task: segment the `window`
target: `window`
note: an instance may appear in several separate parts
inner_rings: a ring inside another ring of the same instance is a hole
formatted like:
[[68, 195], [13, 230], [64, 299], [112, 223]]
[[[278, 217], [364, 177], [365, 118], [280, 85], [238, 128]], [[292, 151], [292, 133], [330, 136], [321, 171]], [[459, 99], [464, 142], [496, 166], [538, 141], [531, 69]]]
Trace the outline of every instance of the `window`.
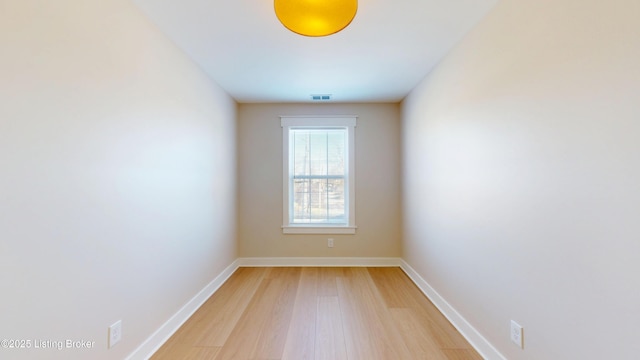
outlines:
[[281, 117], [281, 123], [283, 130], [283, 232], [287, 234], [303, 233], [310, 234], [355, 234], [354, 152], [354, 130], [357, 118], [353, 117]]

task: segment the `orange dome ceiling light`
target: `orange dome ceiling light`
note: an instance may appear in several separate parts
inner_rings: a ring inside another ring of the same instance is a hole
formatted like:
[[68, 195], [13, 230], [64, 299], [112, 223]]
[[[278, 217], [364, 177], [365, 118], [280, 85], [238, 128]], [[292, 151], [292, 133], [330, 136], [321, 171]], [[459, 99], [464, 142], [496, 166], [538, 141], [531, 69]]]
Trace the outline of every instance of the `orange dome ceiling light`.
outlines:
[[330, 35], [340, 31], [349, 25], [356, 15], [358, 5], [356, 0], [274, 0], [275, 13], [282, 24], [291, 31], [305, 36], [318, 37]]

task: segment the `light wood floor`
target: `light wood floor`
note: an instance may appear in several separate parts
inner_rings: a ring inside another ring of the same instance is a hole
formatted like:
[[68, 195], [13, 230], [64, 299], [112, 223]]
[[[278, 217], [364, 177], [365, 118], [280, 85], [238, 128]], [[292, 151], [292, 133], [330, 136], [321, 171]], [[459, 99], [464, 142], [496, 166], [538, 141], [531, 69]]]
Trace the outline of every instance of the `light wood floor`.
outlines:
[[399, 268], [239, 268], [229, 279], [157, 352], [151, 359], [230, 359], [234, 360], [255, 359], [324, 359], [331, 360], [350, 359], [373, 360], [377, 359], [392, 360], [417, 359], [444, 360], [478, 360], [482, 359]]

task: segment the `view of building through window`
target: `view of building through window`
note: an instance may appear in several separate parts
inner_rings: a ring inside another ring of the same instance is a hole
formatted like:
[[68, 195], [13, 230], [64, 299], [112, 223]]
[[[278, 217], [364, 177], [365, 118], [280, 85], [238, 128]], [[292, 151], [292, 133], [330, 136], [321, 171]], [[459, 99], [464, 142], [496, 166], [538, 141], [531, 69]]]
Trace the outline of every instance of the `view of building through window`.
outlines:
[[293, 167], [291, 175], [293, 198], [292, 204], [291, 223], [321, 223], [348, 224], [345, 196], [345, 186], [347, 171], [347, 155], [346, 150], [347, 128], [323, 128], [321, 129], [291, 129], [292, 163]]

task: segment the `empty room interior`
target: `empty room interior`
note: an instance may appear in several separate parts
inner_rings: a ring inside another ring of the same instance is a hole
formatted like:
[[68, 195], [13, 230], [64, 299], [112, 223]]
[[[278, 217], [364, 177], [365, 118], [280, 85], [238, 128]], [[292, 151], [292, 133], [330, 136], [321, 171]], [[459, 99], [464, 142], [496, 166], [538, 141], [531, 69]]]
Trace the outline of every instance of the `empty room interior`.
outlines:
[[[357, 11], [337, 33], [307, 36], [293, 31], [277, 11], [284, 0], [57, 0], [0, 0], [0, 359], [149, 359], [213, 295], [237, 274], [278, 272], [337, 271], [375, 278], [385, 269], [395, 269], [409, 281], [398, 285], [397, 299], [409, 284], [434, 305], [481, 358], [493, 360], [627, 360], [640, 358], [640, 167], [640, 1], [634, 0], [453, 0], [343, 1], [357, 4]], [[327, 153], [340, 149], [340, 169], [321, 175], [297, 172], [298, 150], [323, 135]], [[343, 313], [355, 304], [329, 303]], [[304, 212], [315, 202], [327, 212]], [[373, 297], [393, 296], [391, 288]]]

